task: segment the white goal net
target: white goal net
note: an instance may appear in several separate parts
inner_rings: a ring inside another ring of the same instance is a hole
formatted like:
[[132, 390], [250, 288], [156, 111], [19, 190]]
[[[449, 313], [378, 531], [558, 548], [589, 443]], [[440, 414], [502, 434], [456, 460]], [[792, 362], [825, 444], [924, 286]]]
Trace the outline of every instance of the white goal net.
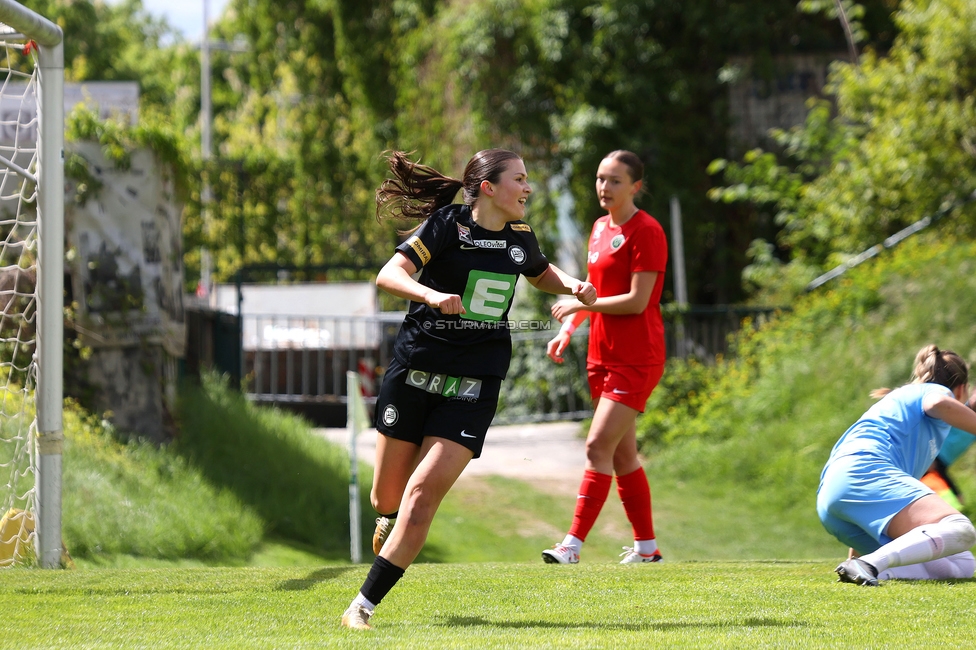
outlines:
[[33, 358], [36, 346], [36, 310], [37, 236], [35, 171], [37, 166], [36, 129], [36, 71], [34, 53], [28, 44], [4, 41], [3, 56], [0, 66], [3, 83], [0, 87], [0, 155], [11, 163], [0, 168], [0, 314], [0, 462], [3, 497], [0, 509], [5, 517], [0, 543], [7, 547], [0, 554], [0, 563], [11, 564], [15, 557], [31, 556], [25, 543], [33, 544], [33, 520], [35, 507], [37, 463], [32, 445], [36, 428], [34, 396], [36, 369]]
[[[11, 0], [0, 0], [0, 221], [0, 566], [19, 564], [57, 565], [60, 561], [61, 344], [61, 312], [63, 277], [63, 98], [63, 65], [60, 29]], [[49, 110], [56, 98], [57, 109]]]

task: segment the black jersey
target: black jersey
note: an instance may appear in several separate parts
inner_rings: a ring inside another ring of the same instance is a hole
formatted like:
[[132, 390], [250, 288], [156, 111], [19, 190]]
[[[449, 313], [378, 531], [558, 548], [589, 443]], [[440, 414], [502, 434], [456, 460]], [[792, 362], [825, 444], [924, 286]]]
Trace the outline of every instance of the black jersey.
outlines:
[[511, 339], [507, 318], [519, 275], [538, 276], [546, 271], [548, 264], [529, 225], [521, 221], [510, 222], [500, 231], [489, 231], [475, 224], [470, 206], [452, 204], [435, 212], [396, 250], [404, 254], [422, 271], [418, 282], [437, 291], [461, 296], [466, 313], [462, 315], [446, 315], [426, 304], [412, 301], [395, 343], [394, 352], [399, 362], [409, 368], [423, 371], [461, 375], [505, 377], [511, 360]]

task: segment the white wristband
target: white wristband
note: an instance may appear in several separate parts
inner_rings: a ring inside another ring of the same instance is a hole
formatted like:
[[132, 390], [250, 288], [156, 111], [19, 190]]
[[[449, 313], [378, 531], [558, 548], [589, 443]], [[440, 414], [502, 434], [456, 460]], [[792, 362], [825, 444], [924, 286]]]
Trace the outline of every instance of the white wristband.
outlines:
[[560, 334], [565, 333], [571, 336], [577, 327], [573, 322], [572, 316], [566, 318], [566, 319], [562, 324], [559, 331]]

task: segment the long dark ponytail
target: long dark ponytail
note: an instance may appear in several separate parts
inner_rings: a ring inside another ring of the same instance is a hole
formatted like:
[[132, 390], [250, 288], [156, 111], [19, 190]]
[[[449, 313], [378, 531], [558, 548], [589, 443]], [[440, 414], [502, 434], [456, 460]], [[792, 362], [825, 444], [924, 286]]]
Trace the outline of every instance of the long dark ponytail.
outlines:
[[521, 159], [515, 152], [503, 149], [489, 149], [478, 152], [467, 162], [462, 180], [446, 176], [431, 167], [411, 161], [407, 152], [395, 151], [388, 154], [388, 161], [392, 176], [383, 182], [376, 192], [376, 219], [390, 217], [403, 220], [424, 221], [435, 211], [453, 202], [458, 192], [462, 190], [462, 202], [472, 207], [479, 197], [481, 182], [486, 181], [497, 183], [510, 160]]

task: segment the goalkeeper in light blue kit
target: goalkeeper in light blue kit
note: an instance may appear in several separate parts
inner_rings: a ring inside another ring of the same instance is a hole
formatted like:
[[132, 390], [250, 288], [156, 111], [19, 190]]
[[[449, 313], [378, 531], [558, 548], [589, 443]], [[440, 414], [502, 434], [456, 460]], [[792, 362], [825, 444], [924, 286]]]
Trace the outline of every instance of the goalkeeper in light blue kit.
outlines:
[[963, 510], [963, 497], [959, 489], [949, 475], [948, 470], [976, 440], [976, 437], [954, 427], [950, 431], [937, 457], [927, 473], [921, 478], [922, 482], [931, 488], [950, 505], [958, 510]]
[[882, 580], [893, 578], [930, 579], [973, 578], [976, 562], [970, 550], [976, 543], [976, 530], [970, 520], [945, 502], [919, 480], [932, 464], [952, 427], [976, 436], [976, 414], [969, 394], [967, 365], [956, 353], [929, 345], [917, 352], [911, 383], [893, 390], [879, 389], [871, 393], [880, 400], [854, 423], [835, 445], [823, 471], [817, 496], [817, 511], [825, 529], [851, 548], [851, 556], [835, 569], [840, 581], [875, 587]]

